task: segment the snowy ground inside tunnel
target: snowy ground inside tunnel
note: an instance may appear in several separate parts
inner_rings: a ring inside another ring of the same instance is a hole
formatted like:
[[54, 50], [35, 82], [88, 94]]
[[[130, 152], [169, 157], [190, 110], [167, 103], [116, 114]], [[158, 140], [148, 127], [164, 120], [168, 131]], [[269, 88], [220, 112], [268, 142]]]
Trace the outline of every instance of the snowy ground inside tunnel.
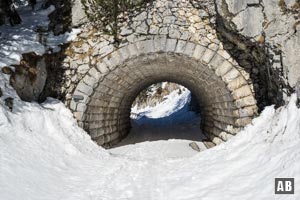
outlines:
[[[51, 100], [41, 105], [19, 102], [12, 113], [0, 105], [0, 195], [0, 199], [11, 200], [21, 199], [26, 200], [52, 200], [56, 199], [71, 200], [99, 199], [104, 200], [130, 199], [135, 200], [163, 200], [170, 199], [175, 200], [222, 199], [270, 199], [295, 200], [300, 198], [300, 111], [295, 104], [296, 99], [294, 95], [289, 104], [276, 110], [272, 107], [266, 108], [260, 116], [235, 137], [229, 141], [216, 147], [188, 156], [172, 156], [165, 154], [155, 154], [166, 149], [166, 141], [140, 143], [132, 146], [132, 150], [121, 154], [111, 153], [97, 146], [83, 130], [78, 127], [69, 110], [60, 102]], [[295, 195], [274, 195], [274, 177], [295, 177]], [[168, 145], [176, 147], [177, 141], [170, 140]]]
[[[189, 147], [190, 142], [196, 142], [201, 150], [205, 150], [207, 147], [201, 142], [207, 139], [202, 133], [200, 127], [200, 115], [190, 110], [191, 92], [185, 89], [181, 94], [177, 89], [165, 96], [163, 100], [152, 107], [148, 106], [142, 109], [137, 109], [137, 107], [133, 107], [132, 112], [135, 114], [132, 117], [132, 128], [128, 136], [117, 145], [111, 152], [117, 153], [121, 153], [133, 151], [137, 147], [134, 145], [129, 145], [143, 142], [147, 142], [149, 143], [143, 145], [151, 150], [153, 156], [161, 155], [174, 157], [187, 155], [186, 156], [194, 155], [196, 152]], [[148, 141], [156, 141], [158, 142], [150, 142]]]

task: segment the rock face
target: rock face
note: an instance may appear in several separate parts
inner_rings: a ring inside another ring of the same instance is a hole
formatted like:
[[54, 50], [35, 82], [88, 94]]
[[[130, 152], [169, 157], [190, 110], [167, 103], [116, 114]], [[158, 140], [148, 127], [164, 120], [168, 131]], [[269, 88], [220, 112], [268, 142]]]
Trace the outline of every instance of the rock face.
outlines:
[[75, 0], [73, 1], [72, 12], [72, 25], [76, 27], [77, 27], [85, 23], [86, 21], [87, 23], [87, 18], [82, 5], [81, 2], [81, 0]]
[[44, 88], [47, 76], [46, 64], [45, 60], [41, 57], [33, 53], [23, 54], [23, 59], [20, 64], [21, 65], [15, 65], [15, 72], [11, 75], [10, 80], [11, 85], [14, 87], [17, 93], [23, 100], [28, 101], [36, 101], [38, 100], [40, 95]]
[[283, 76], [286, 77], [290, 86], [294, 87], [300, 74], [300, 25], [300, 0], [241, 0], [237, 1], [233, 0], [216, 0], [217, 8], [220, 18], [228, 29], [241, 35], [246, 37], [250, 40], [258, 43], [262, 43], [267, 46], [266, 50], [270, 51], [270, 55], [273, 56], [271, 64], [271, 67], [276, 68], [281, 68], [283, 71]]
[[165, 100], [165, 96], [169, 95], [172, 92], [176, 90], [180, 93], [183, 91], [181, 90], [185, 90], [187, 89], [177, 84], [169, 82], [162, 82], [164, 83], [160, 83], [154, 84], [150, 86], [144, 90], [140, 92], [140, 93], [136, 98], [132, 105], [133, 107], [136, 106], [137, 106], [138, 109], [144, 108], [148, 106], [150, 107], [154, 107], [156, 104]]

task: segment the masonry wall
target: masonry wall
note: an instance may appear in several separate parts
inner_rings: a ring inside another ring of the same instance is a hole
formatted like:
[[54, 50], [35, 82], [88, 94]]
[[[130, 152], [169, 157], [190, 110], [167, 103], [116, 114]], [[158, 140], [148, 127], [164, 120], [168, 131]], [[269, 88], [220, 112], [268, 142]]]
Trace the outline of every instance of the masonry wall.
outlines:
[[[239, 65], [224, 48], [223, 42], [218, 39], [217, 32], [213, 25], [216, 17], [211, 17], [208, 11], [188, 1], [176, 1], [160, 0], [153, 2], [137, 13], [131, 14], [129, 13], [122, 25], [118, 37], [118, 44], [114, 41], [114, 37], [106, 34], [100, 30], [87, 25], [76, 40], [64, 52], [67, 56], [63, 61], [63, 66], [66, 70], [65, 75], [67, 80], [62, 88], [62, 92], [66, 93], [66, 104], [70, 106], [80, 125], [97, 141], [99, 145], [110, 146], [126, 136], [130, 127], [129, 117], [131, 105], [139, 92], [150, 84], [161, 81], [173, 81], [186, 86], [195, 93], [200, 104], [203, 120], [202, 128], [214, 143], [219, 144], [237, 133], [240, 128], [251, 122], [251, 119], [257, 114], [257, 107], [252, 82], [248, 72]], [[213, 4], [207, 4], [211, 10]]]

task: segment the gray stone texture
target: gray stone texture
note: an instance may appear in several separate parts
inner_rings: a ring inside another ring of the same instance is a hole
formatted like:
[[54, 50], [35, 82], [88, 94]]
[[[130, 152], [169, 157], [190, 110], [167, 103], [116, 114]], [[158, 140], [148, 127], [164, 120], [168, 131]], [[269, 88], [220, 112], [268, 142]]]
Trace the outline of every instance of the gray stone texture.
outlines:
[[[74, 112], [74, 116], [82, 126], [98, 144], [108, 146], [115, 143], [127, 135], [130, 125], [130, 120], [128, 116], [131, 104], [139, 90], [156, 81], [167, 80], [172, 80], [186, 86], [196, 94], [202, 106], [202, 128], [216, 145], [227, 140], [251, 120], [257, 111], [255, 97], [251, 90], [252, 86], [246, 72], [230, 55], [223, 47], [223, 43], [219, 40], [215, 28], [210, 24], [216, 20], [212, 15], [211, 19], [207, 13], [214, 13], [214, 5], [210, 0], [202, 1], [201, 6], [192, 5], [190, 1], [168, 0], [156, 0], [148, 7], [129, 17], [122, 23], [119, 38], [119, 46], [114, 43], [113, 37], [88, 27], [83, 27], [84, 35], [80, 35], [68, 48], [68, 55], [65, 59], [65, 66], [70, 69], [65, 75], [72, 81], [64, 89], [69, 96], [82, 95], [83, 99], [77, 102], [73, 99], [66, 102]], [[237, 14], [234, 22], [239, 29], [249, 36], [261, 34], [262, 26], [255, 26], [264, 20], [261, 7], [247, 7], [248, 3], [255, 4], [258, 0], [232, 2], [227, 0], [229, 10]], [[243, 27], [246, 23], [248, 27]]]

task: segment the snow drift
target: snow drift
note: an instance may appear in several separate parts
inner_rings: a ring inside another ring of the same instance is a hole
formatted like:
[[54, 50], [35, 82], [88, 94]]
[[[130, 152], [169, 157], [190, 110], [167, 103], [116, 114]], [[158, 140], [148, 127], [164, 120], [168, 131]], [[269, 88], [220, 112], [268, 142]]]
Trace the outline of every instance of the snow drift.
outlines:
[[[132, 145], [121, 154], [104, 150], [92, 142], [87, 134], [77, 126], [69, 110], [59, 101], [50, 100], [43, 105], [23, 103], [12, 112], [0, 105], [0, 199], [7, 200], [29, 200], [83, 199], [107, 200], [126, 199], [147, 200], [186, 199], [190, 200], [207, 199], [215, 200], [220, 199], [300, 199], [300, 110], [296, 106], [296, 96], [293, 95], [288, 105], [275, 110], [272, 106], [265, 109], [262, 114], [235, 137], [229, 141], [214, 148], [186, 157], [166, 157], [163, 151], [165, 143], [159, 141], [143, 143]], [[274, 181], [274, 177], [295, 177], [295, 195], [274, 195]], [[175, 150], [176, 145], [172, 145]]]

